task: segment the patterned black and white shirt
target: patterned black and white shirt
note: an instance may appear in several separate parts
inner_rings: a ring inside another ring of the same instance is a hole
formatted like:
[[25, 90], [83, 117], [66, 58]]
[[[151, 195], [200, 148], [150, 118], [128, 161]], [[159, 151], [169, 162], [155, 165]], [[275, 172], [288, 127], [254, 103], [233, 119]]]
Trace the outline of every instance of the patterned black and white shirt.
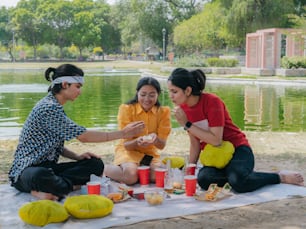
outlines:
[[51, 93], [47, 93], [49, 94], [38, 102], [29, 115], [21, 132], [18, 145], [14, 157], [13, 163], [9, 173], [9, 178], [12, 182], [16, 182], [21, 173], [25, 168], [49, 161], [54, 162], [58, 162], [59, 156], [63, 153], [64, 147], [64, 142], [72, 139], [80, 135], [86, 131], [86, 128], [78, 125], [66, 116], [63, 107]]

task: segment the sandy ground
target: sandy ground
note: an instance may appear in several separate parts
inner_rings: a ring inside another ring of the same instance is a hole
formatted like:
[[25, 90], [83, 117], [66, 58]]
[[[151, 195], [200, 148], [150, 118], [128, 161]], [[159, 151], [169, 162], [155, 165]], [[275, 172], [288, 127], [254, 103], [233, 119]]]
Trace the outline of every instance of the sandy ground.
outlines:
[[[190, 228], [194, 229], [199, 228], [220, 228], [233, 229], [244, 228], [251, 229], [255, 228], [280, 229], [306, 229], [306, 198], [295, 197], [288, 199], [224, 210], [162, 220], [154, 221], [148, 221], [126, 226], [123, 228], [146, 228], [155, 229]], [[246, 132], [255, 154], [256, 161], [255, 164], [256, 170], [266, 171], [291, 170], [300, 171], [306, 179], [306, 152], [305, 145], [306, 133], [291, 133], [283, 132], [279, 133], [271, 132]], [[111, 162], [113, 150], [116, 141], [107, 143], [91, 144], [84, 144], [73, 141], [66, 145], [77, 152], [91, 151], [101, 155], [105, 163]], [[186, 155], [189, 147], [188, 138], [183, 131], [174, 131], [169, 138], [167, 146], [161, 153], [163, 155]], [[0, 183], [7, 182], [7, 177], [6, 173], [13, 156], [13, 152], [16, 146], [16, 141], [0, 141]]]

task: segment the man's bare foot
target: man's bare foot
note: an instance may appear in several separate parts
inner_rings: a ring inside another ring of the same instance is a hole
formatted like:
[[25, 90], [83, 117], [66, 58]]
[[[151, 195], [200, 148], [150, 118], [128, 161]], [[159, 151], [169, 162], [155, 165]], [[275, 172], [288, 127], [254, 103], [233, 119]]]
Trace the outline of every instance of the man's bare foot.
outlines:
[[32, 189], [31, 194], [32, 195], [37, 198], [41, 200], [50, 200], [57, 201], [59, 198], [56, 196], [50, 193], [49, 193], [34, 191]]
[[292, 171], [280, 171], [279, 174], [281, 182], [281, 183], [292, 184], [302, 186], [304, 186], [304, 181], [303, 177], [300, 173]]

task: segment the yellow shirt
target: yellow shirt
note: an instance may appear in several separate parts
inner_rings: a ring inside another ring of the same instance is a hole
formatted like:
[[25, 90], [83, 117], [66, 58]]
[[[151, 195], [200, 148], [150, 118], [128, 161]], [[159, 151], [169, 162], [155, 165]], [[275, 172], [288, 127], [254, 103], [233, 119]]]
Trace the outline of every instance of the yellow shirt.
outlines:
[[[154, 106], [150, 111], [146, 112], [142, 109], [139, 103], [133, 104], [124, 104], [120, 105], [118, 115], [118, 123], [119, 129], [124, 128], [128, 124], [134, 121], [144, 121], [145, 125], [144, 131], [134, 138], [152, 133], [156, 133], [156, 134], [160, 139], [167, 140], [171, 130], [170, 108], [166, 106], [159, 106], [161, 107]], [[132, 139], [122, 139], [116, 147], [115, 149], [114, 164], [119, 165], [126, 162], [130, 162], [139, 163], [145, 154], [153, 156], [155, 160], [161, 158], [156, 147], [152, 145], [147, 147], [139, 147], [139, 149], [133, 151], [129, 151], [125, 149], [124, 145], [123, 145], [125, 141], [129, 141]]]

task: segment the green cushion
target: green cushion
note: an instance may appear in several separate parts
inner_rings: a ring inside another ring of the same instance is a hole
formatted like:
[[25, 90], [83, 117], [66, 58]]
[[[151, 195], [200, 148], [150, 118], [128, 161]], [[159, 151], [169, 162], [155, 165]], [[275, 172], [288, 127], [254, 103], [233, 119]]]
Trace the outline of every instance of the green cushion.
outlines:
[[222, 146], [214, 146], [210, 144], [207, 144], [200, 154], [200, 161], [203, 165], [215, 167], [221, 169], [225, 167], [229, 162], [232, 158], [235, 149], [232, 143], [228, 141], [223, 141], [221, 145]]
[[75, 196], [67, 197], [64, 203], [64, 206], [69, 213], [70, 214], [76, 218], [83, 219], [87, 219], [94, 218], [103, 217], [111, 213], [114, 206], [114, 203], [109, 199], [103, 196], [97, 195], [82, 195], [78, 196]]
[[26, 223], [37, 226], [45, 226], [46, 224], [53, 223], [57, 223], [62, 222], [68, 219], [69, 215], [64, 207], [64, 206], [57, 202], [49, 200], [39, 200], [37, 201], [25, 204], [19, 209], [19, 217]]
[[167, 163], [167, 160], [170, 160], [171, 164], [171, 168], [178, 168], [180, 169], [184, 167], [185, 163], [185, 159], [183, 157], [175, 156], [171, 156], [163, 158], [162, 162], [165, 164]]

